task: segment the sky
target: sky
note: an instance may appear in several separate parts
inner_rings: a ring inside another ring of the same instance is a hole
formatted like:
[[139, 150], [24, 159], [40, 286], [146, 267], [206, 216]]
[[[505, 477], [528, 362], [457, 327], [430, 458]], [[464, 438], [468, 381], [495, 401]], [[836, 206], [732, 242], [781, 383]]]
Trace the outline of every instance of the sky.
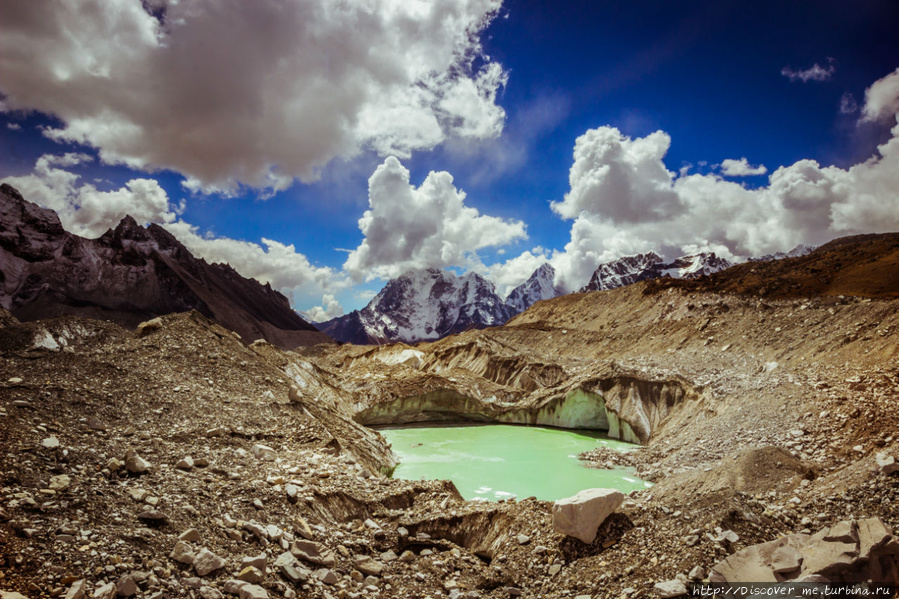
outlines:
[[555, 266], [557, 285], [569, 291], [582, 287], [600, 262], [651, 250], [670, 258], [708, 250], [735, 261], [856, 233], [899, 231], [899, 4], [892, 0], [733, 3], [716, 1], [651, 2], [447, 0], [5, 0], [0, 6], [0, 180], [18, 188], [27, 199], [56, 210], [68, 231], [95, 238], [130, 214], [140, 222], [163, 224], [198, 257], [231, 264], [240, 274], [273, 284], [309, 319], [320, 321], [363, 307], [388, 280], [412, 268], [434, 267], [483, 274], [505, 295], [546, 261]]

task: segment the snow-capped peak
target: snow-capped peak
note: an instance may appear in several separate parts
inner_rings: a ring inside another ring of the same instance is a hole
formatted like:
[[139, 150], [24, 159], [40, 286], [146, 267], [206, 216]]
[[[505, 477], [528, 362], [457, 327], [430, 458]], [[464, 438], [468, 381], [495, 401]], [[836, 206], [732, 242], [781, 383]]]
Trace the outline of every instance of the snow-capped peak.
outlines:
[[480, 275], [470, 272], [461, 277], [452, 272], [433, 268], [411, 270], [388, 282], [364, 309], [324, 323], [320, 328], [338, 340], [358, 343], [433, 340], [469, 329], [503, 324], [513, 314], [496, 293], [494, 284]]
[[722, 270], [733, 265], [727, 260], [719, 257], [714, 253], [702, 253], [678, 258], [667, 264], [662, 257], [654, 252], [625, 257], [599, 265], [588, 284], [580, 292], [612, 289], [629, 285], [645, 280], [663, 277], [684, 278], [695, 278]]
[[554, 285], [555, 269], [548, 263], [544, 263], [523, 283], [511, 291], [504, 303], [513, 310], [516, 314], [522, 312], [538, 301], [553, 298], [562, 295], [562, 291]]

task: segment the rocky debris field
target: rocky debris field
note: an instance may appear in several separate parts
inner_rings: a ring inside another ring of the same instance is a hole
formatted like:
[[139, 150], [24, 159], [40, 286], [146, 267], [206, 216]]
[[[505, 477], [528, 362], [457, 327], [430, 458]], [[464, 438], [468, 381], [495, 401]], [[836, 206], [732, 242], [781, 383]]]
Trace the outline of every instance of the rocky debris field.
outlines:
[[[465, 502], [448, 482], [393, 480], [382, 475], [395, 464], [383, 437], [351, 419], [364, 405], [364, 376], [376, 371], [358, 349], [322, 347], [287, 353], [265, 343], [248, 344], [197, 314], [172, 315], [131, 332], [109, 323], [72, 317], [21, 324], [0, 310], [0, 585], [4, 599], [37, 598], [189, 597], [254, 599], [263, 597], [568, 598], [678, 596], [690, 581], [707, 580], [743, 552], [792, 534], [800, 554], [814, 535], [844, 539], [884, 526], [875, 543], [857, 537], [847, 564], [825, 563], [819, 569], [836, 580], [872, 577], [869, 548], [877, 544], [878, 575], [889, 576], [899, 518], [899, 414], [895, 308], [888, 302], [784, 300], [759, 309], [755, 302], [666, 291], [650, 297], [626, 288], [618, 296], [640, 298], [635, 322], [625, 327], [610, 307], [601, 321], [586, 316], [601, 312], [606, 292], [560, 299], [572, 305], [555, 316], [541, 303], [512, 326], [462, 335], [433, 345], [453, 364], [449, 367], [419, 345], [405, 362], [384, 365], [402, 387], [403, 368], [419, 377], [427, 367], [476, 389], [475, 374], [494, 386], [506, 383], [505, 362], [485, 359], [471, 348], [496, 347], [542, 363], [544, 382], [592, 368], [590, 362], [614, 359], [620, 367], [653, 381], [678, 377], [696, 393], [664, 413], [645, 448], [625, 454], [590, 453], [594, 465], [630, 465], [657, 486], [628, 496], [588, 543], [555, 532], [552, 503], [530, 498], [493, 503]], [[795, 555], [785, 551], [762, 568], [783, 568]], [[508, 387], [533, 385], [536, 375]]]

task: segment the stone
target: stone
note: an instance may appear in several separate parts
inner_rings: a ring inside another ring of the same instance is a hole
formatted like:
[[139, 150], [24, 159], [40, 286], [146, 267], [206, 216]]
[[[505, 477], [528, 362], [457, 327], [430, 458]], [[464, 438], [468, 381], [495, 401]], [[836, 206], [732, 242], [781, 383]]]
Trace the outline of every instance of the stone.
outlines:
[[176, 463], [175, 467], [182, 470], [191, 470], [194, 466], [194, 459], [190, 456], [186, 456], [180, 460]]
[[383, 571], [385, 566], [381, 563], [373, 559], [369, 556], [357, 556], [354, 561], [354, 567], [366, 576], [380, 576]]
[[133, 500], [138, 502], [142, 502], [149, 496], [149, 492], [147, 490], [139, 488], [129, 488], [127, 491], [130, 496]]
[[706, 570], [701, 566], [696, 566], [689, 572], [688, 577], [693, 580], [703, 580], [706, 576]]
[[201, 540], [201, 536], [199, 532], [196, 528], [191, 528], [186, 530], [179, 535], [179, 540], [189, 542], [198, 542]]
[[882, 474], [887, 475], [899, 471], [899, 464], [896, 460], [895, 457], [885, 452], [880, 452], [876, 454], [875, 459], [878, 468]]
[[81, 579], [72, 583], [68, 590], [66, 594], [65, 599], [81, 599], [85, 596], [86, 590], [86, 579]]
[[239, 599], [268, 599], [269, 597], [268, 592], [263, 587], [253, 584], [247, 584], [240, 588], [239, 593]]
[[138, 519], [147, 523], [148, 524], [162, 525], [168, 522], [168, 517], [163, 513], [157, 510], [148, 510], [137, 515]]
[[27, 599], [29, 598], [17, 592], [0, 591], [0, 599]]
[[54, 436], [41, 440], [41, 444], [43, 448], [50, 449], [55, 449], [59, 448], [60, 444], [59, 440]]
[[202, 599], [223, 599], [223, 594], [215, 588], [208, 586], [201, 586], [198, 592]]
[[771, 562], [772, 571], [776, 573], [786, 573], [795, 571], [800, 568], [802, 561], [802, 555], [794, 547], [787, 545], [783, 545], [775, 550], [772, 555]]
[[22, 383], [23, 379], [20, 377], [11, 377], [7, 382], [12, 385], [17, 385]]
[[685, 585], [682, 581], [675, 579], [657, 583], [654, 586], [654, 590], [658, 592], [659, 596], [663, 598], [668, 598], [681, 596], [687, 594], [687, 589]]
[[276, 457], [276, 451], [270, 447], [261, 444], [257, 444], [252, 447], [252, 453], [255, 458], [265, 461], [274, 461]]
[[195, 572], [201, 576], [205, 576], [224, 567], [226, 562], [223, 558], [217, 556], [206, 548], [202, 548], [196, 556], [193, 565]]
[[105, 467], [111, 472], [116, 472], [122, 469], [124, 465], [122, 461], [117, 458], [113, 457], [106, 461]]
[[101, 586], [94, 590], [92, 597], [94, 599], [113, 599], [116, 595], [116, 586], [114, 582], [110, 582], [106, 584]]
[[238, 575], [238, 579], [253, 584], [262, 582], [264, 578], [264, 573], [254, 566], [247, 566], [242, 569]]
[[823, 540], [827, 541], [843, 543], [856, 543], [858, 540], [857, 526], [855, 522], [849, 521], [841, 521], [836, 524], [827, 531], [823, 536]]
[[150, 470], [151, 464], [139, 456], [135, 450], [132, 449], [125, 453], [125, 467], [128, 472], [134, 474], [145, 474]]
[[138, 592], [138, 588], [137, 584], [132, 577], [127, 575], [120, 578], [116, 583], [116, 592], [118, 596], [125, 597], [129, 597], [134, 595]]
[[519, 545], [524, 545], [530, 542], [530, 537], [526, 535], [522, 534], [518, 534], [520, 535], [517, 535], [516, 539]]
[[154, 331], [159, 330], [163, 327], [163, 322], [161, 317], [157, 317], [150, 320], [142, 322], [138, 325], [136, 331], [138, 337], [144, 337]]
[[555, 502], [552, 509], [554, 530], [559, 533], [576, 538], [585, 543], [592, 543], [599, 527], [623, 502], [625, 496], [619, 490], [596, 488], [584, 490], [571, 497], [561, 499]]
[[182, 541], [178, 541], [169, 556], [169, 557], [175, 561], [185, 564], [190, 565], [194, 563], [196, 557], [191, 547], [188, 543]]
[[71, 480], [69, 476], [64, 474], [52, 476], [49, 483], [49, 489], [53, 490], [57, 492], [62, 492], [68, 490], [71, 484]]
[[331, 585], [338, 583], [338, 577], [336, 573], [332, 570], [327, 568], [322, 568], [315, 571], [313, 575], [324, 584]]
[[318, 565], [328, 567], [333, 567], [336, 563], [336, 557], [332, 552], [322, 545], [313, 541], [303, 540], [295, 540], [291, 547], [291, 552], [295, 556], [305, 561]]
[[251, 557], [246, 557], [241, 560], [241, 568], [245, 568], [249, 566], [255, 567], [264, 574], [267, 572], [267, 555], [263, 553], [259, 555]]
[[285, 490], [287, 498], [290, 503], [296, 503], [298, 500], [299, 487], [293, 484], [285, 484]]
[[225, 582], [223, 586], [223, 592], [227, 594], [234, 595], [239, 595], [240, 590], [249, 584], [243, 581], [231, 579]]

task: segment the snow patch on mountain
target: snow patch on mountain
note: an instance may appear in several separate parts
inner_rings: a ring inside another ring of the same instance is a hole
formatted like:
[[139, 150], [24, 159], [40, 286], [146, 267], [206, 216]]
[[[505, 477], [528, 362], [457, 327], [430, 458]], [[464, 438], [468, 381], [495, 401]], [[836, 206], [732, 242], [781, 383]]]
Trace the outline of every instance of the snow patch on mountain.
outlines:
[[732, 266], [731, 262], [712, 253], [702, 253], [680, 257], [666, 264], [663, 258], [654, 252], [625, 257], [599, 265], [587, 285], [580, 289], [580, 292], [614, 289], [646, 280], [664, 277], [681, 278], [694, 278], [714, 273]]

